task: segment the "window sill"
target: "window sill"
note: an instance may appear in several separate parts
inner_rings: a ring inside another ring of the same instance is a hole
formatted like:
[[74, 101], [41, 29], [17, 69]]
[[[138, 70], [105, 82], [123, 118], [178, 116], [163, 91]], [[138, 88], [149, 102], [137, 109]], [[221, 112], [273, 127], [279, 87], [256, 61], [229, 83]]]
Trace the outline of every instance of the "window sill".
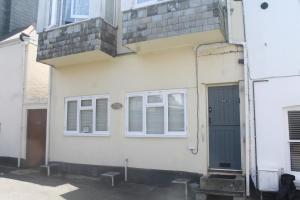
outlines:
[[153, 134], [139, 134], [127, 133], [126, 132], [125, 137], [130, 138], [186, 138], [189, 136], [185, 133], [186, 134], [167, 134], [163, 135]]
[[110, 133], [87, 133], [89, 134], [81, 133], [66, 133], [65, 131], [64, 136], [71, 137], [109, 137], [110, 135]]
[[132, 11], [133, 10], [144, 8], [146, 7], [160, 4], [172, 1], [175, 1], [173, 0], [160, 0], [160, 1], [145, 3], [144, 3], [140, 5], [135, 5], [132, 7]]

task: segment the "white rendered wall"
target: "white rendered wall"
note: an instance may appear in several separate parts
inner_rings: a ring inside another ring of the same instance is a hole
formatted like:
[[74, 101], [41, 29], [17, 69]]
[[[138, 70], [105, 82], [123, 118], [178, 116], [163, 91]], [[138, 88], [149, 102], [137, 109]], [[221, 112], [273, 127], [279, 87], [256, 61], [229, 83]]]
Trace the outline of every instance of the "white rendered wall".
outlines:
[[299, 52], [300, 36], [299, 38], [300, 30], [300, 0], [290, 0], [286, 1], [274, 0], [265, 1], [269, 3], [269, 8], [265, 10], [261, 9], [261, 3], [264, 2], [260, 0], [258, 1], [244, 1], [245, 7], [246, 32], [248, 47], [251, 76], [253, 79], [274, 76], [300, 75], [300, 59]]
[[292, 78], [281, 78], [271, 79], [267, 82], [256, 83], [255, 89], [256, 109], [257, 145], [258, 155], [257, 153], [258, 165], [258, 170], [270, 170], [283, 169], [285, 173], [291, 173], [296, 175], [297, 182], [300, 182], [300, 173], [291, 172], [289, 162], [289, 145], [288, 141], [289, 137], [288, 133], [287, 110], [294, 106], [300, 106], [300, 94], [299, 89], [297, 92], [297, 85], [300, 86], [300, 77], [294, 77]]
[[[250, 74], [252, 80], [268, 80], [264, 82], [255, 83], [255, 100], [256, 122], [258, 170], [277, 170], [282, 168], [285, 173], [290, 173], [289, 156], [288, 133], [286, 115], [286, 109], [300, 105], [300, 92], [298, 88], [300, 84], [300, 58], [299, 54], [300, 34], [300, 0], [281, 1], [275, 0], [261, 1], [244, 1], [245, 6], [246, 34], [248, 46]], [[255, 128], [253, 123], [251, 144], [252, 160], [252, 176], [255, 180], [255, 148], [254, 144], [255, 140], [254, 136]], [[266, 188], [272, 190], [273, 181], [267, 181]], [[260, 5], [264, 2], [268, 2], [268, 9], [262, 9]], [[298, 181], [300, 181], [300, 177], [296, 173]]]
[[1, 125], [0, 136], [0, 157], [17, 157], [18, 155], [19, 140], [20, 136], [21, 126], [22, 100], [22, 83], [23, 77], [22, 60], [24, 49], [21, 43], [7, 46], [0, 46], [0, 121]]

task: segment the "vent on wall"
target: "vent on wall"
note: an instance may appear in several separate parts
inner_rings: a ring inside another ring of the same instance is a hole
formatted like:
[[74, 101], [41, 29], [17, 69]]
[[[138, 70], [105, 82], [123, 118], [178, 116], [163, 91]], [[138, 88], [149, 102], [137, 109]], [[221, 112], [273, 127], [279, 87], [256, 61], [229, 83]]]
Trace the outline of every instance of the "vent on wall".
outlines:
[[288, 114], [289, 132], [290, 146], [291, 166], [291, 171], [300, 171], [300, 111], [289, 111]]

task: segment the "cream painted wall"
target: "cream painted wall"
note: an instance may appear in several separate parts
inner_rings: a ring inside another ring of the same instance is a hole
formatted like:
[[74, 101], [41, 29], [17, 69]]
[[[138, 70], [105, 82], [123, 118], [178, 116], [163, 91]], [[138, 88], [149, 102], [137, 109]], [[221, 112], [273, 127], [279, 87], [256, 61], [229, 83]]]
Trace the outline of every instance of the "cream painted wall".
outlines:
[[[243, 78], [243, 67], [237, 64], [237, 59], [243, 57], [241, 52], [234, 52], [235, 48], [223, 49], [229, 52], [223, 54], [216, 51], [217, 55], [199, 55], [200, 93], [200, 122], [201, 126], [200, 133], [200, 147], [198, 156], [192, 155], [188, 148], [196, 145], [196, 99], [195, 60], [194, 48], [188, 47], [146, 54], [132, 54], [97, 63], [92, 63], [82, 66], [58, 67], [53, 69], [51, 105], [50, 152], [50, 161], [115, 166], [123, 166], [124, 159], [128, 158], [130, 167], [153, 169], [176, 170], [205, 173], [207, 172], [207, 147], [206, 142], [207, 138], [206, 123], [206, 84], [215, 84], [227, 82], [236, 83]], [[187, 92], [188, 138], [125, 138], [125, 108], [118, 110], [110, 110], [111, 114], [111, 137], [78, 137], [64, 136], [64, 97], [75, 96], [109, 94], [111, 103], [119, 102], [124, 105], [127, 92], [131, 92], [152, 90], [179, 89], [185, 88]]]
[[231, 37], [230, 39], [234, 42], [245, 42], [244, 31], [244, 20], [243, 5], [243, 1], [230, 0], [230, 6], [231, 24]]
[[27, 104], [47, 104], [48, 96], [49, 73], [49, 66], [36, 62], [37, 48], [38, 47], [34, 44], [30, 43], [27, 47], [27, 55], [26, 64], [27, 68], [26, 72], [25, 89], [25, 96], [24, 103]]

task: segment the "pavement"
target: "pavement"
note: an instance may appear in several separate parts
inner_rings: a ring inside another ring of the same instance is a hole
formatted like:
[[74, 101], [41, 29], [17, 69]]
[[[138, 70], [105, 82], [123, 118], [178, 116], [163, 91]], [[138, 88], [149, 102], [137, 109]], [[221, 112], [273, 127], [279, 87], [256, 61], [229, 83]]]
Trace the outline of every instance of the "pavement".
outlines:
[[[60, 175], [48, 177], [41, 175], [38, 169], [17, 169], [12, 167], [0, 166], [0, 200], [185, 200], [184, 187], [179, 185], [173, 184], [163, 187], [130, 183], [124, 183], [114, 187], [101, 184], [97, 178], [94, 178], [82, 176], [68, 175], [60, 176]], [[209, 197], [209, 200], [228, 200], [224, 197]]]

